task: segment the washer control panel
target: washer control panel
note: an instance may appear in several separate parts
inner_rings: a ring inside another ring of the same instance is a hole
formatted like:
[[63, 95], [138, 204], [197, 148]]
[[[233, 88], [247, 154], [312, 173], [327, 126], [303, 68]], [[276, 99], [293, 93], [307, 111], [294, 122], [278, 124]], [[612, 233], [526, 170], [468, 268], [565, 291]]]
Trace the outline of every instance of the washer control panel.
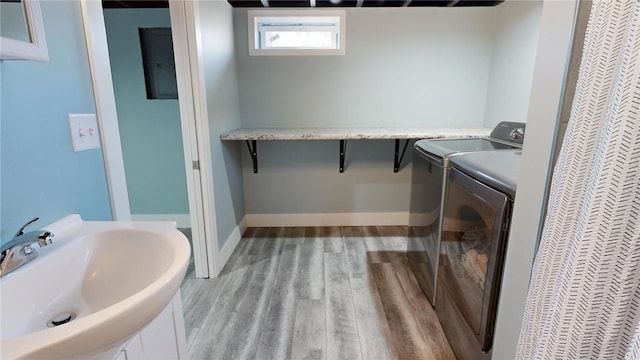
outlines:
[[523, 143], [526, 125], [525, 123], [517, 122], [501, 122], [492, 130], [490, 137], [505, 141], [510, 142], [521, 144]]

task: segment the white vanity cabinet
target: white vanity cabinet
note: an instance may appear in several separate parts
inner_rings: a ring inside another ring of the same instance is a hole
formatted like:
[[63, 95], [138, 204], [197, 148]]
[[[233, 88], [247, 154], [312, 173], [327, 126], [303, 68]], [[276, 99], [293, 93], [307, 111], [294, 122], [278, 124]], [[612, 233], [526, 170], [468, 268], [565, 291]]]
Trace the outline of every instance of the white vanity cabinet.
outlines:
[[180, 290], [179, 289], [170, 304], [148, 325], [125, 345], [122, 350], [117, 353], [114, 360], [157, 360], [164, 359], [168, 360], [187, 359], [187, 347], [184, 321]]

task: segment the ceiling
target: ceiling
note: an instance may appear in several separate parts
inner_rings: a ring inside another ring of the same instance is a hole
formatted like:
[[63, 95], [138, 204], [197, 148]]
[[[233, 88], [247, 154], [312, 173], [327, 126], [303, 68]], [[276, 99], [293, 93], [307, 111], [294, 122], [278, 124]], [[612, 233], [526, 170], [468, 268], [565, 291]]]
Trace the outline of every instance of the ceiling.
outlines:
[[[505, 0], [227, 0], [234, 7], [244, 8], [251, 7], [294, 7], [292, 8], [327, 7], [401, 7], [405, 6], [412, 7], [431, 7], [494, 6], [503, 2]], [[103, 8], [168, 8], [168, 0], [103, 0]]]
[[412, 7], [439, 7], [462, 6], [494, 6], [503, 2], [505, 0], [227, 0], [234, 7], [401, 7], [405, 6]]
[[168, 8], [169, 4], [168, 0], [102, 0], [103, 8], [107, 9], [120, 8]]

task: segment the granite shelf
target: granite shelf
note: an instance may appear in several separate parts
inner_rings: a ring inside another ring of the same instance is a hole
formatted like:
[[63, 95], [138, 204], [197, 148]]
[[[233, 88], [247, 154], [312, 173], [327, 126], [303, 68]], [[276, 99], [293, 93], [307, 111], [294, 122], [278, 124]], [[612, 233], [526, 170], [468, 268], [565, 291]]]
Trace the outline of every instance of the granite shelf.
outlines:
[[369, 128], [242, 128], [221, 134], [220, 140], [335, 140], [402, 139], [445, 138], [476, 137], [488, 136], [492, 129], [487, 128], [402, 128], [373, 127]]
[[[221, 134], [220, 139], [224, 141], [246, 141], [253, 163], [254, 173], [258, 173], [257, 160], [257, 141], [288, 140], [340, 140], [339, 154], [340, 158], [339, 172], [344, 172], [344, 161], [346, 153], [346, 140], [372, 140], [391, 139], [395, 140], [394, 155], [394, 172], [398, 172], [408, 144], [410, 140], [421, 139], [452, 138], [471, 138], [488, 136], [492, 129], [487, 128], [403, 128], [381, 127], [372, 127], [368, 128], [242, 128]], [[405, 140], [402, 151], [400, 153], [400, 140]]]

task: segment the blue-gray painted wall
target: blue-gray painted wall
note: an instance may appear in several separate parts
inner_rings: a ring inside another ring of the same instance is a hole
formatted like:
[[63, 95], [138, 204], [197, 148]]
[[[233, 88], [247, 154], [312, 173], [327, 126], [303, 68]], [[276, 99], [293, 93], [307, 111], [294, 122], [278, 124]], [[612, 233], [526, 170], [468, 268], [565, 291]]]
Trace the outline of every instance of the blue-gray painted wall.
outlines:
[[132, 214], [188, 214], [189, 212], [179, 107], [177, 99], [147, 99], [138, 28], [171, 27], [169, 9], [105, 9], [104, 14], [122, 147], [129, 200]]
[[39, 216], [43, 225], [73, 213], [78, 213], [86, 220], [112, 220], [102, 152], [98, 149], [75, 153], [73, 151], [67, 117], [68, 113], [96, 113], [79, 1], [60, 1], [42, 1], [41, 6], [50, 59], [47, 63], [31, 61], [0, 61], [1, 86], [0, 109], [0, 143], [1, 150], [0, 213], [1, 223], [0, 238], [2, 242], [8, 241], [22, 224], [34, 216]]

